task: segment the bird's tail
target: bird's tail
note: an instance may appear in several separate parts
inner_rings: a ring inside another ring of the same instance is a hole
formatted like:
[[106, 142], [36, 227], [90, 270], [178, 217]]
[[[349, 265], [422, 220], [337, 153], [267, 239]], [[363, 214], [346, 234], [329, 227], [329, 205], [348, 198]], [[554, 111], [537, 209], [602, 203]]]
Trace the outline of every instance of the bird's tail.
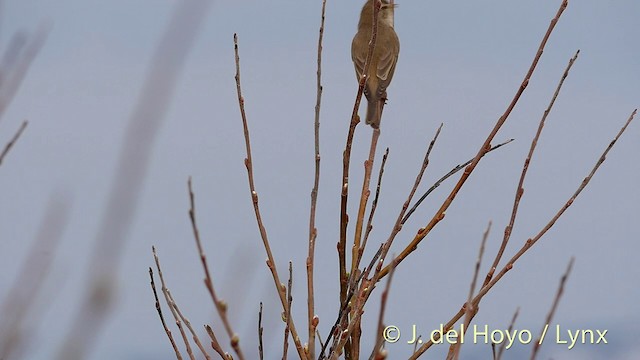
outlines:
[[380, 122], [380, 108], [378, 99], [369, 99], [368, 102], [366, 117], [366, 124], [371, 126], [375, 129], [379, 128]]

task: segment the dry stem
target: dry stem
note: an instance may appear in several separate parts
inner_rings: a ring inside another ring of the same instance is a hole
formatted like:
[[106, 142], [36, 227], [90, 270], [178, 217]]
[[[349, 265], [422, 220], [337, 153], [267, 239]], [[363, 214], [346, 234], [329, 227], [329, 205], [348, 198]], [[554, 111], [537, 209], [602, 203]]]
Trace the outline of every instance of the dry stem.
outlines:
[[171, 331], [168, 327], [163, 316], [162, 311], [157, 292], [153, 275], [153, 271], [151, 267], [149, 267], [150, 282], [152, 290], [154, 295], [155, 301], [155, 306], [164, 329], [174, 350], [177, 359], [182, 360], [182, 356], [176, 344]]
[[288, 347], [288, 341], [290, 325], [291, 310], [292, 298], [292, 283], [293, 279], [292, 268], [292, 263], [293, 262], [289, 261], [289, 276], [287, 290], [287, 310], [285, 314], [284, 314], [286, 326], [285, 325], [284, 335], [283, 354], [282, 359], [285, 360], [287, 359]]
[[159, 262], [155, 247], [151, 247], [158, 272], [158, 275], [161, 281], [161, 289], [165, 298], [165, 300], [174, 318], [176, 325], [179, 330], [186, 348], [187, 354], [191, 360], [195, 360], [191, 347], [185, 332], [183, 328], [181, 319], [178, 315], [176, 311], [177, 307], [172, 298], [169, 294], [169, 291], [166, 285]]
[[372, 223], [376, 211], [380, 193], [382, 181], [383, 176], [386, 163], [389, 153], [389, 148], [387, 147], [383, 156], [381, 164], [378, 175], [375, 194], [370, 211], [366, 227], [364, 238], [358, 256], [359, 259], [361, 259], [368, 240], [368, 238], [373, 227]]
[[258, 345], [259, 355], [259, 359], [262, 360], [264, 359], [263, 346], [263, 331], [262, 322], [263, 308], [263, 304], [264, 303], [260, 302], [260, 307], [258, 317], [258, 338], [259, 342]]
[[[494, 360], [500, 360], [503, 353], [506, 347], [506, 342], [502, 342], [498, 351], [496, 355], [495, 352], [495, 345], [493, 346], [492, 347], [494, 351]], [[508, 328], [508, 332], [511, 333], [515, 324], [517, 317], [518, 317], [520, 308], [518, 307], [514, 313]]]
[[[260, 212], [258, 194], [255, 189], [250, 141], [250, 137], [247, 119], [244, 106], [244, 100], [241, 89], [240, 72], [240, 63], [237, 34], [234, 34], [234, 45], [236, 68], [236, 73], [235, 77], [237, 93], [243, 127], [247, 157], [245, 159], [251, 197], [260, 234], [267, 256], [267, 265], [271, 272], [284, 312], [288, 312], [285, 286], [280, 280], [275, 261], [270, 246], [266, 230], [264, 226]], [[298, 353], [301, 359], [306, 359], [307, 357], [303, 348], [293, 321], [290, 315], [290, 330]]]
[[208, 266], [206, 255], [202, 246], [196, 221], [195, 206], [195, 196], [193, 192], [191, 177], [188, 178], [188, 188], [190, 204], [189, 212], [189, 216], [197, 248], [205, 276], [204, 282], [219, 315], [222, 321], [224, 327], [230, 339], [230, 344], [240, 360], [244, 359], [244, 356], [239, 344], [239, 337], [233, 330], [227, 315], [228, 308], [226, 302], [219, 298], [216, 293], [211, 275]]
[[[434, 183], [416, 202], [405, 214], [400, 224], [404, 224], [430, 194], [446, 180], [472, 162], [474, 158], [472, 158], [464, 163], [458, 164]], [[494, 146], [488, 151], [488, 153], [498, 149], [499, 148], [512, 142], [515, 139], [510, 139]]]
[[315, 155], [314, 184], [311, 193], [311, 198], [309, 228], [309, 244], [308, 255], [306, 264], [307, 272], [307, 281], [308, 333], [308, 358], [312, 360], [315, 356], [315, 336], [317, 325], [317, 317], [315, 317], [314, 294], [314, 261], [315, 243], [317, 236], [317, 229], [315, 225], [316, 211], [320, 172], [320, 160], [321, 162], [319, 140], [320, 114], [321, 101], [323, 88], [321, 83], [322, 45], [324, 30], [326, 4], [326, 0], [322, 0], [321, 21], [319, 32], [317, 55], [317, 71], [316, 75], [317, 87], [314, 124], [314, 143]]
[[[476, 262], [468, 296], [468, 300], [465, 306], [465, 319], [463, 325], [463, 329], [468, 329], [473, 316], [478, 312], [478, 308], [473, 306], [471, 301], [475, 292], [476, 285], [480, 270], [482, 260], [484, 253], [486, 242], [491, 229], [492, 223], [490, 220], [483, 235]], [[453, 359], [458, 360], [463, 340], [459, 334], [458, 341], [451, 345], [448, 355], [452, 355]]]
[[565, 272], [561, 278], [559, 286], [552, 306], [546, 318], [541, 334], [538, 338], [533, 344], [532, 352], [530, 360], [534, 360], [536, 357], [544, 335], [548, 327], [552, 320], [561, 298], [564, 291], [564, 287], [567, 279], [572, 269], [574, 261], [574, 258], [572, 257], [569, 262], [569, 263]]

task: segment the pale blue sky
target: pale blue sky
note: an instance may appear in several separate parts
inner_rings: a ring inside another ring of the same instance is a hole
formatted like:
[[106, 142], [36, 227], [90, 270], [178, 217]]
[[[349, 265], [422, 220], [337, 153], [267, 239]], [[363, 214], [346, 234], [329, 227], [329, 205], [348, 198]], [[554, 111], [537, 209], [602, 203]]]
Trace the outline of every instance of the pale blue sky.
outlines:
[[[247, 353], [254, 354], [256, 347], [255, 323], [259, 300], [265, 303], [265, 327], [277, 330], [265, 335], [267, 358], [276, 358], [281, 346], [280, 312], [251, 207], [243, 161], [245, 152], [234, 84], [233, 33], [239, 34], [244, 95], [252, 134], [255, 174], [265, 222], [281, 273], [291, 259], [295, 269], [294, 313], [298, 329], [305, 329], [305, 264], [309, 194], [312, 184], [316, 49], [321, 1], [215, 1], [183, 70], [164, 124], [157, 140], [119, 272], [118, 303], [90, 359], [172, 359], [173, 355], [154, 308], [146, 270], [152, 263], [151, 244], [157, 247], [172, 294], [194, 326], [219, 325], [206, 292], [188, 219], [187, 176], [193, 176], [201, 232], [219, 291], [230, 303], [229, 313]], [[48, 359], [58, 348], [80, 300], [92, 246], [103, 212], [124, 131], [156, 46], [167, 25], [175, 1], [2, 1], [0, 48], [5, 49], [11, 34], [22, 29], [31, 32], [44, 22], [52, 23], [50, 34], [17, 95], [0, 122], [0, 146], [4, 145], [24, 118], [31, 123], [0, 169], [0, 299], [4, 296], [34, 236], [49, 198], [62, 191], [72, 203], [70, 220], [31, 324], [28, 359]], [[495, 140], [517, 139], [507, 147], [484, 158], [441, 223], [396, 272], [386, 322], [431, 329], [448, 320], [464, 303], [481, 234], [490, 219], [495, 224], [486, 249], [493, 256], [508, 218], [520, 169], [539, 119], [570, 57], [580, 48], [581, 53], [548, 120], [529, 174], [517, 224], [507, 256], [541, 228], [570, 196], [633, 109], [640, 104], [639, 2], [632, 0], [611, 2], [571, 1], [553, 35], [526, 93]], [[453, 166], [474, 154], [518, 87], [560, 1], [405, 1], [399, 3], [395, 23], [401, 42], [400, 57], [383, 120], [379, 148], [391, 147], [372, 245], [385, 239], [418, 169], [426, 146], [440, 122], [445, 124], [423, 184], [425, 189]], [[522, 307], [518, 327], [538, 332], [570, 256], [577, 258], [554, 322], [572, 329], [608, 329], [609, 346], [581, 346], [571, 351], [546, 342], [543, 357], [570, 359], [636, 359], [640, 351], [633, 336], [640, 321], [637, 259], [638, 243], [640, 126], [633, 122], [589, 186], [566, 214], [485, 299], [476, 323], [505, 328], [517, 306]], [[357, 87], [349, 52], [361, 1], [328, 1], [323, 64], [324, 92], [321, 125], [322, 176], [318, 208], [317, 289], [321, 332], [325, 337], [337, 308], [337, 270], [336, 251], [342, 149]], [[399, 252], [419, 227], [423, 226], [453, 185], [450, 180], [439, 189], [405, 227], [392, 251]], [[371, 129], [359, 125], [352, 161], [353, 206]], [[463, 356], [487, 358], [491, 350], [485, 345], [464, 346]], [[397, 344], [388, 347], [394, 358], [405, 358], [410, 346]], [[366, 312], [365, 326], [376, 320], [377, 304]]]

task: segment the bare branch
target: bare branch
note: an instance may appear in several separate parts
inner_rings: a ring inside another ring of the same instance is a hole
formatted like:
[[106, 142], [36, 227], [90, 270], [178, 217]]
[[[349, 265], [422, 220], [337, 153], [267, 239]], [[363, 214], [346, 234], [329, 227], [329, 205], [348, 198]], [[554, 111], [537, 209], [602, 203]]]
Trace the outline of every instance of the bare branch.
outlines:
[[204, 283], [209, 293], [226, 331], [230, 339], [230, 345], [241, 360], [245, 358], [239, 343], [240, 340], [238, 335], [234, 332], [227, 315], [228, 308], [227, 303], [218, 297], [214, 286], [212, 277], [209, 270], [206, 255], [202, 246], [197, 225], [195, 211], [195, 196], [193, 192], [191, 177], [188, 178], [188, 190], [190, 203], [189, 216], [196, 244], [201, 262], [205, 275]]
[[310, 359], [315, 358], [315, 335], [318, 321], [315, 315], [314, 292], [314, 261], [315, 243], [317, 236], [317, 229], [315, 225], [316, 211], [318, 191], [320, 175], [320, 163], [321, 159], [320, 154], [319, 136], [320, 118], [320, 111], [323, 87], [321, 82], [322, 56], [322, 48], [324, 29], [326, 4], [326, 0], [322, 0], [321, 21], [318, 40], [317, 59], [317, 90], [314, 125], [315, 164], [314, 173], [314, 184], [311, 193], [310, 218], [309, 225], [309, 247], [307, 261], [306, 265], [307, 269], [307, 303], [308, 311], [307, 315], [308, 319], [308, 354]]
[[[467, 167], [447, 198], [445, 200], [426, 226], [418, 230], [413, 239], [398, 256], [400, 262], [404, 259], [417, 248], [419, 244], [436, 225], [443, 219], [446, 211], [454, 200], [462, 187], [478, 164], [491, 147], [491, 143], [494, 138], [505, 122], [517, 103], [526, 88], [535, 69], [542, 55], [545, 46], [555, 26], [568, 4], [568, 0], [563, 0], [555, 16], [552, 20], [541, 42], [537, 52], [528, 71], [518, 89], [511, 102], [503, 114], [498, 120], [480, 148], [475, 158]], [[382, 272], [382, 276], [386, 275], [390, 269], [388, 265]]]
[[[536, 242], [540, 240], [572, 204], [579, 195], [589, 183], [599, 168], [605, 160], [607, 155], [624, 132], [633, 119], [637, 112], [637, 108], [632, 113], [615, 137], [604, 151], [587, 177], [585, 177], [579, 187], [569, 199], [544, 227], [533, 237], [528, 239], [522, 247], [492, 279], [489, 283], [483, 286], [471, 302], [476, 306], [481, 300], [506, 273], [512, 269], [517, 260], [529, 250]], [[445, 331], [449, 329], [465, 314], [464, 305], [459, 312], [450, 319], [444, 327]], [[434, 344], [430, 339], [422, 345], [414, 355], [409, 359], [415, 359], [422, 354]]]
[[[457, 165], [435, 182], [416, 202], [406, 213], [406, 214], [402, 219], [401, 224], [405, 224], [405, 223], [409, 218], [417, 209], [428, 196], [447, 179], [468, 165], [472, 162], [474, 158], [472, 158], [464, 163]], [[489, 153], [497, 149], [514, 141], [514, 139], [510, 139], [494, 146], [486, 153]]]
[[263, 331], [262, 322], [263, 308], [263, 304], [264, 303], [260, 302], [260, 307], [258, 317], [258, 338], [259, 342], [258, 345], [259, 355], [259, 359], [262, 360], [264, 359], [263, 346]]
[[[494, 349], [494, 360], [500, 360], [503, 352], [504, 352], [506, 345], [507, 342], [502, 342], [498, 351], [496, 355], [495, 352], [495, 346]], [[512, 331], [518, 316], [520, 308], [518, 307], [514, 313], [514, 314], [508, 328], [509, 334]]]
[[149, 267], [150, 282], [152, 290], [154, 295], [155, 301], [155, 306], [164, 329], [174, 350], [177, 359], [182, 360], [182, 356], [176, 344], [171, 331], [168, 327], [163, 316], [162, 311], [157, 292], [153, 275], [153, 271], [151, 267]]
[[574, 258], [572, 257], [569, 262], [569, 263], [565, 272], [561, 278], [559, 286], [552, 306], [546, 318], [541, 334], [538, 338], [533, 344], [532, 352], [530, 360], [534, 360], [536, 358], [539, 348], [541, 344], [543, 335], [550, 324], [552, 320], [561, 298], [564, 291], [564, 287], [573, 266]]
[[[285, 286], [280, 280], [275, 261], [270, 246], [266, 230], [263, 223], [260, 211], [258, 194], [255, 189], [250, 141], [250, 137], [247, 118], [244, 106], [244, 100], [241, 89], [240, 70], [240, 63], [237, 34], [234, 34], [234, 46], [236, 69], [236, 73], [235, 77], [238, 99], [243, 127], [243, 132], [245, 140], [246, 152], [245, 165], [247, 172], [251, 197], [260, 234], [267, 256], [267, 265], [271, 272], [277, 292], [279, 296], [284, 313], [288, 311]], [[301, 358], [305, 360], [306, 356], [296, 329], [294, 323], [293, 319], [290, 319], [290, 330], [298, 353]]]
[[513, 207], [509, 223], [505, 228], [503, 240], [494, 261], [487, 274], [484, 284], [489, 282], [501, 259], [510, 238], [516, 218], [521, 198], [524, 192], [524, 182], [529, 166], [531, 160], [546, 121], [546, 119], [552, 108], [559, 94], [563, 84], [568, 75], [571, 68], [579, 55], [579, 49], [570, 60], [559, 82], [550, 102], [541, 119], [536, 133], [531, 143], [529, 152], [525, 160], [520, 178], [514, 199]]

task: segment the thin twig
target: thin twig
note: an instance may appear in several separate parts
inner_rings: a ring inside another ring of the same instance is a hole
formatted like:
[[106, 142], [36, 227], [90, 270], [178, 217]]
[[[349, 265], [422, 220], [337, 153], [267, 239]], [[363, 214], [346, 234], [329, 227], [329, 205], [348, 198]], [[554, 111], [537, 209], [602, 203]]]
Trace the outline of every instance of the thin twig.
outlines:
[[[490, 282], [482, 287], [479, 292], [472, 301], [475, 307], [481, 300], [506, 273], [511, 270], [519, 258], [523, 255], [540, 240], [572, 204], [589, 183], [599, 168], [605, 160], [607, 155], [624, 132], [633, 119], [637, 112], [637, 109], [635, 109], [620, 130], [601, 155], [589, 174], [583, 180], [577, 189], [568, 200], [557, 212], [545, 226], [533, 237], [528, 239], [521, 248], [493, 278]], [[465, 313], [463, 306], [444, 326], [445, 331], [451, 328]], [[414, 355], [409, 359], [414, 359], [422, 354], [434, 344], [430, 339], [422, 345]], [[435, 336], [433, 340], [439, 340], [439, 336]]]
[[205, 329], [211, 340], [211, 345], [214, 350], [215, 351], [220, 355], [223, 360], [231, 360], [233, 359], [231, 355], [224, 351], [223, 350], [213, 331], [213, 330], [210, 325], [205, 325]]
[[158, 272], [158, 275], [161, 281], [161, 289], [165, 298], [165, 300], [174, 318], [175, 323], [179, 330], [186, 348], [187, 354], [191, 360], [195, 360], [195, 357], [192, 351], [191, 346], [182, 325], [182, 322], [180, 318], [177, 313], [175, 304], [169, 294], [169, 290], [166, 286], [155, 247], [152, 247], [153, 256], [155, 261]]
[[[441, 123], [437, 130], [426, 151], [420, 170], [419, 170], [413, 185], [399, 213], [393, 228], [388, 238], [384, 243], [380, 261], [384, 262], [387, 254], [391, 247], [393, 242], [397, 235], [401, 230], [403, 225], [402, 221], [409, 206], [422, 180], [425, 171], [429, 164], [429, 160], [431, 152], [433, 149], [443, 127], [443, 123]], [[380, 277], [380, 270], [376, 268], [374, 287]]]
[[[472, 158], [464, 163], [458, 164], [434, 183], [416, 202], [406, 213], [401, 222], [401, 224], [404, 224], [430, 194], [446, 180], [468, 165], [472, 162], [474, 158]], [[497, 149], [514, 141], [514, 139], [510, 139], [494, 146], [486, 153], [489, 153]]]
[[532, 352], [530, 360], [534, 360], [536, 358], [539, 348], [542, 343], [543, 337], [550, 324], [552, 320], [561, 298], [564, 291], [564, 287], [567, 279], [572, 269], [574, 261], [574, 258], [572, 257], [569, 262], [569, 263], [565, 272], [561, 278], [559, 286], [552, 306], [546, 318], [540, 335], [537, 340], [533, 344]]
[[5, 146], [3, 150], [0, 154], [0, 164], [1, 166], [5, 157], [20, 137], [26, 128], [28, 124], [28, 121], [24, 120], [21, 125], [17, 131], [11, 139]]
[[[507, 344], [507, 342], [506, 341], [501, 343], [499, 348], [497, 354], [495, 354], [495, 346], [494, 349], [494, 360], [500, 360], [505, 349]], [[520, 308], [518, 307], [517, 307], [512, 318], [508, 328], [508, 332], [511, 333], [513, 329], [518, 316]]]
[[386, 163], [389, 153], [389, 148], [387, 147], [383, 156], [378, 175], [375, 193], [367, 223], [364, 238], [359, 252], [358, 257], [361, 258], [363, 254], [371, 231], [373, 227], [372, 223], [376, 211], [380, 193], [382, 181], [383, 176]]
[[[272, 253], [266, 230], [263, 223], [260, 211], [258, 194], [255, 189], [250, 141], [250, 137], [247, 118], [244, 105], [244, 100], [241, 89], [240, 68], [240, 63], [237, 34], [234, 33], [234, 46], [236, 69], [236, 73], [235, 77], [238, 100], [243, 127], [243, 132], [245, 140], [246, 152], [245, 165], [247, 172], [251, 197], [255, 215], [260, 234], [267, 256], [267, 265], [271, 272], [278, 295], [284, 312], [288, 312], [286, 294], [286, 290], [278, 275], [276, 263]], [[296, 329], [293, 319], [290, 319], [290, 329], [298, 354], [301, 359], [305, 359], [306, 356]]]
[[212, 359], [205, 349], [190, 322], [183, 314], [177, 305], [170, 291], [167, 288], [167, 293], [175, 310], [182, 321], [190, 332], [193, 340], [196, 344], [196, 345], [200, 350], [206, 360]]
[[491, 267], [490, 267], [485, 279], [484, 284], [489, 282], [499, 263], [510, 238], [516, 218], [521, 198], [524, 192], [524, 181], [532, 158], [547, 118], [559, 94], [563, 84], [568, 75], [571, 68], [577, 59], [579, 54], [579, 49], [570, 60], [559, 82], [548, 106], [544, 112], [539, 124], [537, 131], [531, 143], [528, 155], [525, 159], [517, 189], [514, 197], [514, 201], [509, 223], [505, 228], [503, 240]]
[[[468, 329], [473, 316], [477, 313], [477, 307], [474, 307], [471, 301], [475, 292], [477, 282], [487, 239], [491, 229], [492, 223], [490, 220], [483, 235], [477, 258], [475, 265], [473, 277], [471, 283], [467, 302], [465, 305], [465, 317], [462, 329]], [[453, 349], [453, 359], [458, 360], [459, 358], [460, 350], [463, 342], [462, 333], [458, 337], [458, 341], [451, 345], [449, 353], [450, 355]]]
[[208, 266], [207, 257], [203, 249], [196, 220], [195, 207], [195, 196], [193, 190], [191, 176], [188, 179], [188, 190], [190, 207], [188, 212], [198, 252], [205, 276], [204, 283], [209, 293], [226, 331], [230, 339], [230, 344], [240, 360], [245, 359], [239, 343], [240, 340], [238, 335], [234, 331], [228, 318], [227, 313], [228, 308], [226, 302], [219, 298], [215, 290], [212, 277]]
[[182, 356], [176, 344], [171, 331], [168, 327], [166, 323], [163, 315], [156, 288], [153, 275], [153, 271], [151, 267], [149, 267], [149, 271], [151, 287], [154, 295], [155, 301], [155, 306], [164, 329], [174, 350], [177, 359], [182, 360]]
[[258, 338], [259, 342], [258, 345], [259, 355], [259, 359], [262, 360], [264, 359], [263, 346], [263, 329], [262, 324], [263, 308], [263, 304], [264, 303], [260, 302], [260, 307], [258, 317]]
[[368, 360], [381, 360], [386, 358], [386, 354], [383, 345], [384, 318], [388, 298], [391, 284], [395, 268], [393, 268], [388, 279], [384, 290], [381, 295], [381, 301], [380, 310], [378, 318], [378, 324], [376, 334], [376, 341], [374, 347], [370, 356]]
[[314, 292], [314, 263], [315, 243], [317, 236], [317, 229], [315, 225], [316, 211], [320, 174], [320, 161], [321, 163], [319, 139], [320, 115], [322, 93], [323, 89], [321, 81], [322, 59], [322, 48], [324, 29], [326, 4], [326, 0], [322, 0], [321, 21], [319, 30], [317, 54], [317, 63], [316, 84], [317, 88], [314, 123], [314, 143], [315, 155], [314, 184], [311, 193], [310, 218], [309, 225], [309, 244], [308, 255], [306, 264], [307, 272], [307, 303], [308, 311], [307, 315], [308, 321], [308, 357], [312, 360], [315, 356], [315, 335], [318, 322], [318, 318], [315, 315]]
[[292, 300], [292, 282], [293, 278], [292, 271], [292, 263], [293, 262], [289, 261], [289, 276], [287, 290], [287, 310], [284, 315], [285, 319], [285, 324], [286, 322], [284, 333], [284, 338], [283, 353], [282, 360], [286, 360], [288, 351], [288, 341], [290, 325], [291, 308]]
[[[460, 178], [448, 196], [434, 215], [425, 227], [419, 229], [413, 239], [398, 256], [400, 262], [402, 261], [417, 248], [419, 244], [427, 235], [444, 217], [446, 211], [453, 202], [460, 190], [480, 161], [491, 148], [491, 142], [508, 118], [526, 88], [535, 69], [542, 55], [545, 46], [555, 26], [568, 4], [568, 0], [563, 0], [555, 16], [552, 20], [541, 42], [537, 52], [527, 73], [508, 107], [498, 120], [480, 148], [474, 160], [468, 165]], [[382, 276], [386, 275], [390, 269], [388, 265], [382, 271]]]

